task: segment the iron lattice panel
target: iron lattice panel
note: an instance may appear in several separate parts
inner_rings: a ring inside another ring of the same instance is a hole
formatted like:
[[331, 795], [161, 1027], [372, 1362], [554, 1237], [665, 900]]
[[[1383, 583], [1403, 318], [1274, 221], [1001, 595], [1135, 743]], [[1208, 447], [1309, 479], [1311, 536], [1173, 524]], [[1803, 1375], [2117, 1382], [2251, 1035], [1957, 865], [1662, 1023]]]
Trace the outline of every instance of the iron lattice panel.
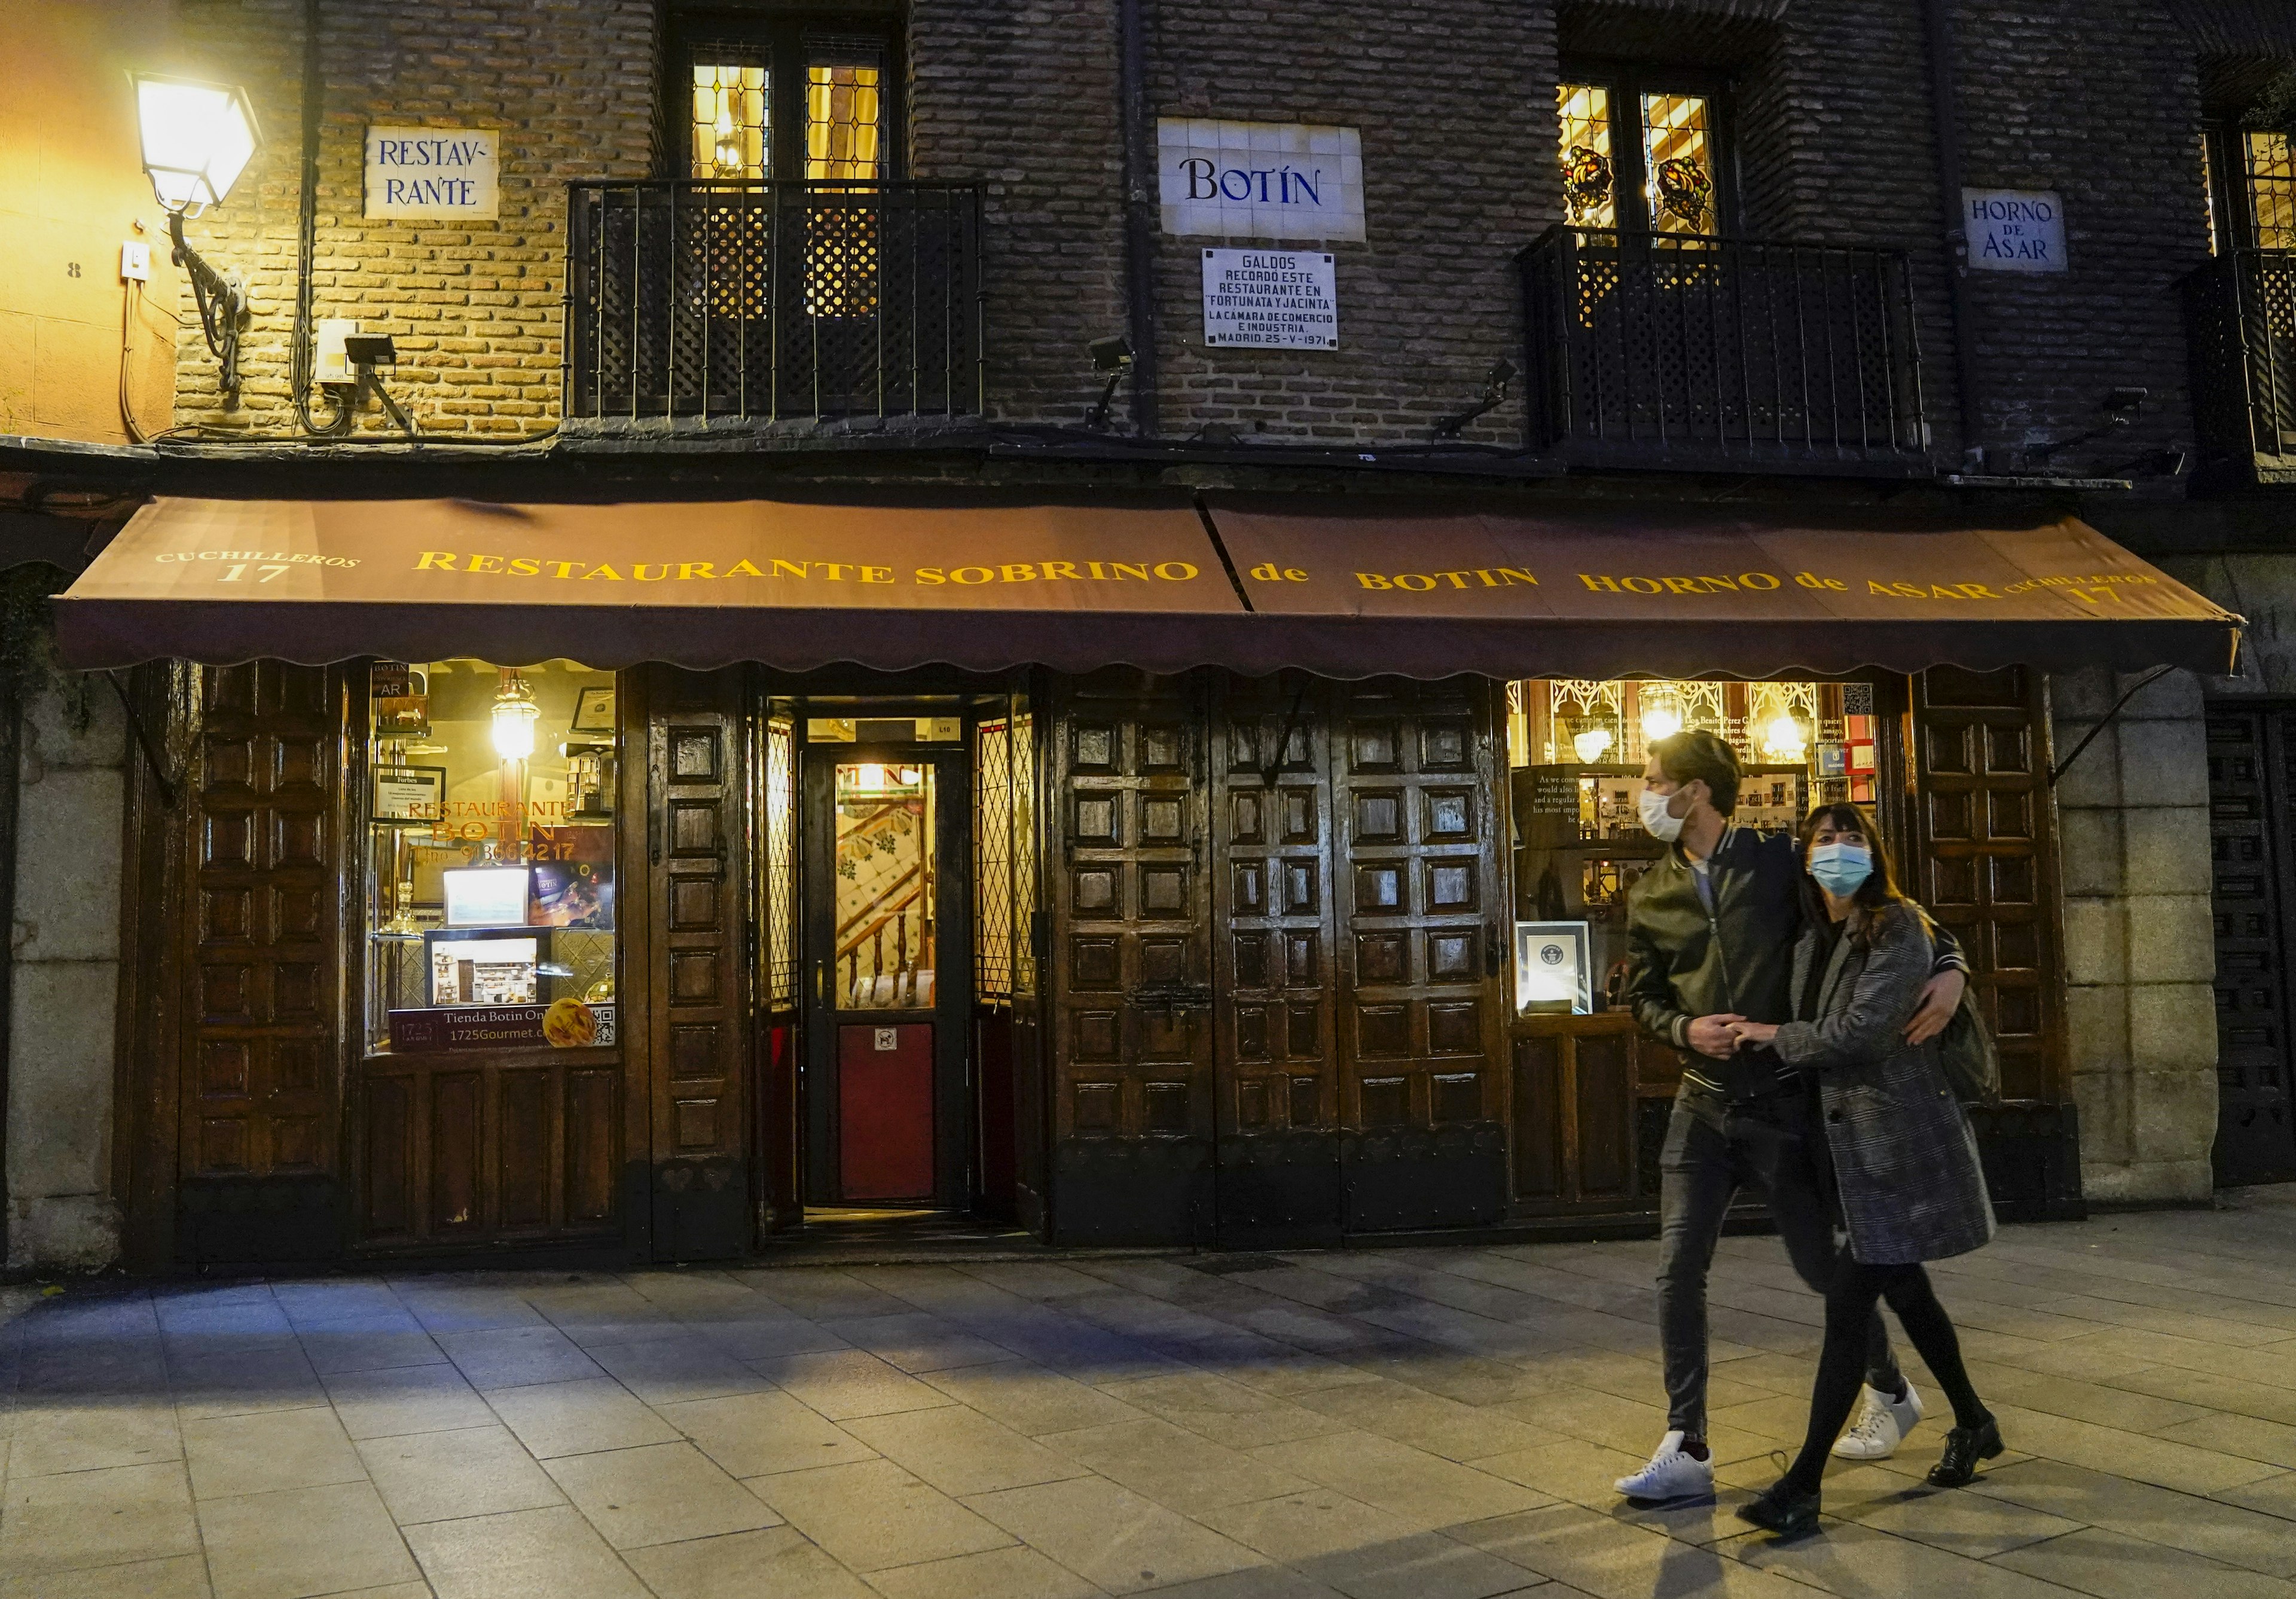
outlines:
[[2277, 472], [2296, 470], [2296, 250], [2243, 250], [2222, 254], [2189, 277], [2185, 285], [2193, 355], [2196, 420], [2203, 449], [2211, 460], [2241, 459], [2255, 469]]
[[1686, 449], [1744, 458], [1870, 459], [1919, 456], [1927, 451], [1909, 278], [1905, 259], [1894, 252], [1555, 229], [1522, 255], [1536, 442]]
[[984, 1004], [1009, 1000], [1013, 993], [1013, 888], [1012, 872], [1013, 812], [1010, 762], [1011, 734], [1007, 722], [995, 719], [980, 725], [974, 775], [975, 964], [976, 998]]
[[574, 186], [568, 352], [570, 413], [577, 417], [724, 416], [767, 421], [862, 415], [976, 414], [980, 408], [978, 192], [969, 185], [828, 182]]

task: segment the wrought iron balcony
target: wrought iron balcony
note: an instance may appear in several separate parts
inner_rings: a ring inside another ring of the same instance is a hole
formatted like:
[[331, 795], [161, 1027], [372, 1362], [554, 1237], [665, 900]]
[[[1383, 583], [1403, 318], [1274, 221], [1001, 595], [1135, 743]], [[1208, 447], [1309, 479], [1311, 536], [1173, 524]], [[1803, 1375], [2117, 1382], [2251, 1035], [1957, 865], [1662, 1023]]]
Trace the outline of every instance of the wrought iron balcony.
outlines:
[[2193, 340], [2194, 404], [2201, 451], [2200, 473], [2239, 483], [2296, 482], [2296, 250], [2243, 249], [2221, 254], [2185, 279], [2185, 289]]
[[979, 189], [972, 184], [850, 181], [733, 183], [701, 181], [570, 184], [565, 405], [570, 421], [736, 418], [762, 423], [786, 420], [977, 414], [982, 405]]
[[1920, 472], [1931, 464], [1908, 265], [1902, 252], [1555, 226], [1521, 253], [1532, 445], [1591, 465]]

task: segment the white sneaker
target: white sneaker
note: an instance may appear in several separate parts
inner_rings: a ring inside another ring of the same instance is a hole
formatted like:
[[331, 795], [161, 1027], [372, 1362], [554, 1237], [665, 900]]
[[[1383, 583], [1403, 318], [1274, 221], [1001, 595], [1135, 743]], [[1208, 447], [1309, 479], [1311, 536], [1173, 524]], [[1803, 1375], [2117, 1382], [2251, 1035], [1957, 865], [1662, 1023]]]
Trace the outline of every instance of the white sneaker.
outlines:
[[1865, 1406], [1855, 1423], [1835, 1441], [1831, 1453], [1839, 1457], [1859, 1460], [1888, 1459], [1924, 1414], [1918, 1392], [1908, 1379], [1904, 1399], [1896, 1401], [1868, 1385], [1864, 1390]]
[[1614, 1482], [1616, 1491], [1630, 1498], [1644, 1500], [1668, 1500], [1712, 1495], [1715, 1489], [1711, 1461], [1697, 1459], [1683, 1451], [1684, 1432], [1677, 1430], [1667, 1432], [1647, 1466]]

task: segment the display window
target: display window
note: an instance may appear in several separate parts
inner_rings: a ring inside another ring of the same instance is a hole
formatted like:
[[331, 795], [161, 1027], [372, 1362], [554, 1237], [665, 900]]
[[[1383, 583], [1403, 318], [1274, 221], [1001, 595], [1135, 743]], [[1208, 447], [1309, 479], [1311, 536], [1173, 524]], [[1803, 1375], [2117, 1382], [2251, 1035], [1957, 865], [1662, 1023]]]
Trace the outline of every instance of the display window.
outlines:
[[614, 675], [562, 660], [519, 668], [458, 660], [373, 665], [368, 680], [367, 1049], [374, 1054], [611, 1044], [615, 1039], [618, 723]]
[[1790, 833], [1818, 802], [1875, 800], [1879, 727], [1872, 684], [1809, 681], [1739, 682], [1555, 679], [1521, 680], [1509, 685], [1509, 740], [1515, 857], [1517, 1012], [1595, 1012], [1620, 1004], [1627, 972], [1626, 901], [1629, 890], [1665, 848], [1642, 828], [1637, 806], [1651, 744], [1678, 731], [1701, 727], [1719, 735], [1736, 752], [1744, 773], [1734, 820], [1741, 826]]

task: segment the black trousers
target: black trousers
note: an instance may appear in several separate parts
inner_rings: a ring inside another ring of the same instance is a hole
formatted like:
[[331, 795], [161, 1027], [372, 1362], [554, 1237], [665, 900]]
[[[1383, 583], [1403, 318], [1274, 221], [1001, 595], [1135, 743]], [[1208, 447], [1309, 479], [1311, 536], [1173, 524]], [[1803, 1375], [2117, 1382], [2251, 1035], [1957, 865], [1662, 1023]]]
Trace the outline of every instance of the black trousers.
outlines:
[[[1709, 1367], [1708, 1276], [1724, 1219], [1738, 1192], [1750, 1185], [1761, 1190], [1798, 1276], [1821, 1297], [1833, 1289], [1840, 1257], [1825, 1183], [1824, 1136], [1805, 1089], [1799, 1086], [1733, 1109], [1688, 1086], [1677, 1095], [1661, 1158], [1661, 1234], [1659, 1308], [1670, 1428], [1695, 1438], [1704, 1436]], [[1877, 1308], [1868, 1317], [1865, 1360], [1866, 1382], [1885, 1392], [1895, 1392], [1903, 1382]]]

